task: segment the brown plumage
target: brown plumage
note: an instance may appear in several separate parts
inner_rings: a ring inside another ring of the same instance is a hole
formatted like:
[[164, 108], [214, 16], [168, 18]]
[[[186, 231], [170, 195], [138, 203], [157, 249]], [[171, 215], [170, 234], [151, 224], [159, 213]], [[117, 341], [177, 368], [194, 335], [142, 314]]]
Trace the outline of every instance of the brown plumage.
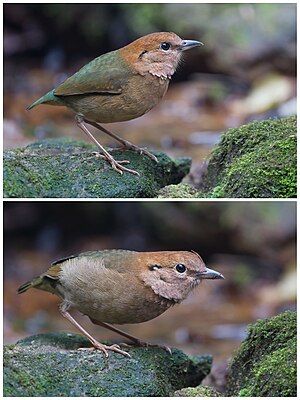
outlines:
[[60, 311], [71, 322], [90, 340], [94, 347], [103, 351], [107, 356], [107, 350], [115, 351], [125, 355], [129, 355], [116, 345], [107, 346], [100, 343], [91, 337], [73, 318], [67, 310], [74, 308], [88, 316], [92, 322], [112, 330], [128, 338], [138, 345], [146, 346], [150, 345], [109, 325], [110, 324], [140, 323], [150, 320], [161, 314], [173, 305], [185, 299], [193, 288], [199, 284], [202, 279], [219, 279], [224, 277], [219, 273], [207, 268], [199, 255], [195, 252], [181, 251], [139, 252], [120, 250], [104, 250], [84, 253], [57, 261], [43, 274], [24, 284], [18, 289], [18, 293], [22, 293], [31, 288], [35, 288], [53, 293], [62, 299]]
[[170, 79], [175, 72], [182, 55], [182, 51], [201, 45], [201, 41], [183, 40], [175, 34], [170, 32], [158, 32], [141, 37], [123, 48], [105, 54], [93, 60], [70, 77], [57, 88], [50, 91], [28, 107], [29, 110], [37, 105], [42, 104], [65, 106], [72, 110], [76, 115], [76, 121], [78, 125], [94, 142], [102, 153], [97, 155], [108, 161], [115, 170], [122, 174], [123, 170], [134, 174], [138, 173], [125, 167], [128, 161], [116, 161], [93, 136], [84, 123], [85, 122], [96, 127], [119, 141], [125, 148], [142, 153], [157, 161], [156, 157], [145, 149], [140, 148], [102, 127], [99, 123], [107, 123], [125, 121], [140, 117], [149, 111], [160, 101], [167, 91]]

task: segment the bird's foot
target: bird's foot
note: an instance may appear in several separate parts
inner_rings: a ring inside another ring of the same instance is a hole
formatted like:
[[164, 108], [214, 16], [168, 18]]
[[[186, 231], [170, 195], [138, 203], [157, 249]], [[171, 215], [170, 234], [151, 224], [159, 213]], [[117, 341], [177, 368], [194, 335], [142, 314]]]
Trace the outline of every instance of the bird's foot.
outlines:
[[122, 175], [123, 173], [123, 171], [131, 173], [135, 175], [139, 175], [140, 174], [136, 171], [130, 169], [123, 166], [123, 164], [127, 164], [131, 163], [127, 160], [120, 161], [116, 161], [111, 155], [107, 156], [108, 155], [103, 155], [97, 152], [92, 153], [98, 158], [101, 158], [110, 163], [112, 168]]
[[151, 159], [157, 163], [158, 163], [158, 160], [156, 156], [151, 153], [146, 149], [135, 145], [127, 141], [124, 141], [123, 146], [123, 148], [129, 150], [137, 152], [140, 154], [143, 154], [147, 156]]
[[[88, 120], [84, 118], [84, 121], [95, 127], [105, 133], [112, 137], [121, 143], [124, 149], [132, 150], [141, 154], [144, 154], [154, 161], [158, 162], [157, 158], [151, 153], [147, 150], [136, 145], [128, 141], [109, 131], [97, 123], [93, 121]], [[81, 117], [77, 115], [77, 122], [81, 128], [82, 129], [88, 134], [97, 145], [100, 149], [99, 144], [96, 140], [82, 123], [82, 117]]]
[[101, 343], [95, 340], [92, 342], [93, 346], [94, 347], [86, 348], [80, 348], [77, 350], [99, 350], [103, 352], [106, 358], [107, 357], [109, 356], [108, 351], [112, 351], [123, 355], [124, 356], [129, 357], [131, 358], [130, 354], [122, 350], [121, 350], [120, 346], [116, 344], [109, 346]]
[[167, 346], [156, 344], [149, 343], [138, 339], [137, 341], [131, 344], [123, 343], [121, 343], [122, 346], [129, 347], [135, 346], [136, 347], [147, 347], [160, 348], [166, 351], [170, 354], [172, 354], [172, 353], [171, 349]]

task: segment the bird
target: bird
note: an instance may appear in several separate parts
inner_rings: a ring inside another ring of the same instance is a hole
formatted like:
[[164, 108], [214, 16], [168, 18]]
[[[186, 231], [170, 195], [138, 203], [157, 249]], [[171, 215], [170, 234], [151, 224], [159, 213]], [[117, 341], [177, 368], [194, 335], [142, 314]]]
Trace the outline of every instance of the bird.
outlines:
[[46, 272], [20, 286], [17, 291], [20, 295], [32, 287], [57, 295], [62, 301], [59, 307], [60, 313], [76, 327], [91, 343], [94, 349], [102, 351], [107, 358], [109, 350], [126, 356], [130, 356], [129, 352], [123, 351], [118, 344], [108, 345], [99, 342], [93, 337], [74, 319], [68, 310], [75, 309], [87, 316], [93, 323], [111, 330], [128, 339], [136, 346], [149, 347], [160, 347], [170, 352], [169, 347], [161, 345], [148, 343], [109, 324], [129, 324], [140, 323], [151, 320], [164, 312], [169, 308], [183, 301], [196, 286], [204, 279], [225, 279], [222, 274], [206, 267], [200, 255], [194, 251], [168, 251], [142, 252], [120, 249], [83, 252], [76, 256], [70, 256], [54, 262]]
[[126, 160], [118, 161], [103, 147], [86, 126], [86, 124], [92, 125], [120, 142], [124, 148], [135, 151], [150, 157], [153, 161], [158, 162], [157, 158], [147, 150], [135, 145], [102, 127], [99, 123], [109, 123], [126, 121], [140, 117], [156, 106], [166, 93], [171, 78], [179, 64], [184, 51], [204, 44], [194, 40], [184, 40], [172, 32], [156, 32], [144, 36], [117, 50], [106, 53], [91, 61], [57, 87], [51, 90], [27, 107], [28, 111], [36, 106], [42, 104], [58, 106], [65, 106], [74, 112], [77, 125], [84, 131], [100, 150], [96, 155], [109, 162], [112, 168], [121, 174], [125, 171], [136, 175], [140, 173], [124, 166], [130, 162]]

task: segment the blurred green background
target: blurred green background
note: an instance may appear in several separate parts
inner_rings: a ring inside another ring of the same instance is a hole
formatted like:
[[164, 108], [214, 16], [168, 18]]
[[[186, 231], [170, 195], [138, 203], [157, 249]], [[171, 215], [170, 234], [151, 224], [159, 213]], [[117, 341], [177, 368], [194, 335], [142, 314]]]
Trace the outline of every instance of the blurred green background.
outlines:
[[[154, 320], [141, 324], [123, 326], [124, 330], [146, 340], [176, 346], [191, 354], [213, 354], [216, 368], [226, 369], [226, 362], [245, 336], [245, 327], [259, 318], [269, 317], [287, 309], [296, 309], [296, 202], [290, 202], [145, 202], [6, 202], [4, 206], [4, 343], [12, 343], [27, 335], [52, 331], [76, 332], [75, 328], [61, 316], [57, 308], [59, 301], [57, 297], [41, 291], [33, 290], [21, 295], [16, 294], [16, 287], [46, 270], [52, 262], [62, 257], [86, 251], [113, 248], [131, 249], [141, 251], [176, 250], [193, 250], [199, 252], [208, 266], [222, 273], [225, 277], [224, 281], [205, 281], [181, 304], [169, 310]], [[108, 339], [115, 341], [122, 340], [118, 335], [94, 325], [84, 316], [77, 315], [77, 319], [94, 335], [101, 340]]]
[[[142, 118], [124, 123], [115, 123], [110, 128], [134, 143], [162, 149], [173, 156], [192, 156], [194, 162], [193, 167], [201, 164], [219, 138], [221, 132], [230, 127], [236, 127], [254, 119], [285, 116], [296, 113], [296, 4], [284, 3], [231, 3], [215, 4], [164, 3], [158, 4], [136, 3], [104, 4], [4, 4], [4, 147], [9, 148], [30, 143], [36, 139], [66, 136], [86, 139], [74, 123], [72, 113], [61, 107], [42, 106], [30, 112], [25, 111], [26, 107], [50, 89], [56, 86], [86, 63], [97, 56], [125, 45], [142, 35], [157, 31], [173, 31], [185, 39], [201, 40], [205, 45], [185, 54], [185, 59], [175, 75], [166, 97], [156, 108]], [[111, 146], [117, 145], [111, 138], [103, 137], [103, 144]]]

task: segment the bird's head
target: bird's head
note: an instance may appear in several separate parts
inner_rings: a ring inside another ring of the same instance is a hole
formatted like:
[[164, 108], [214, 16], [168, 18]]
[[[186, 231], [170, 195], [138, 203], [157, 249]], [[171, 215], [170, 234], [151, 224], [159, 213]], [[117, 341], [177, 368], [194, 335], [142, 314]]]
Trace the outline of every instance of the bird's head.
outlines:
[[223, 275], [206, 267], [201, 257], [196, 252], [182, 251], [161, 251], [163, 252], [139, 253], [143, 255], [138, 265], [142, 266], [139, 276], [146, 286], [150, 287], [156, 294], [162, 297], [175, 302], [180, 302], [186, 298], [192, 289], [200, 283], [202, 279], [224, 279]]
[[170, 79], [174, 73], [180, 61], [183, 51], [184, 51], [203, 44], [201, 42], [192, 40], [184, 40], [174, 33], [170, 32], [160, 32], [149, 34], [138, 39], [119, 50], [122, 58], [139, 73], [142, 75], [149, 73], [163, 79]]

